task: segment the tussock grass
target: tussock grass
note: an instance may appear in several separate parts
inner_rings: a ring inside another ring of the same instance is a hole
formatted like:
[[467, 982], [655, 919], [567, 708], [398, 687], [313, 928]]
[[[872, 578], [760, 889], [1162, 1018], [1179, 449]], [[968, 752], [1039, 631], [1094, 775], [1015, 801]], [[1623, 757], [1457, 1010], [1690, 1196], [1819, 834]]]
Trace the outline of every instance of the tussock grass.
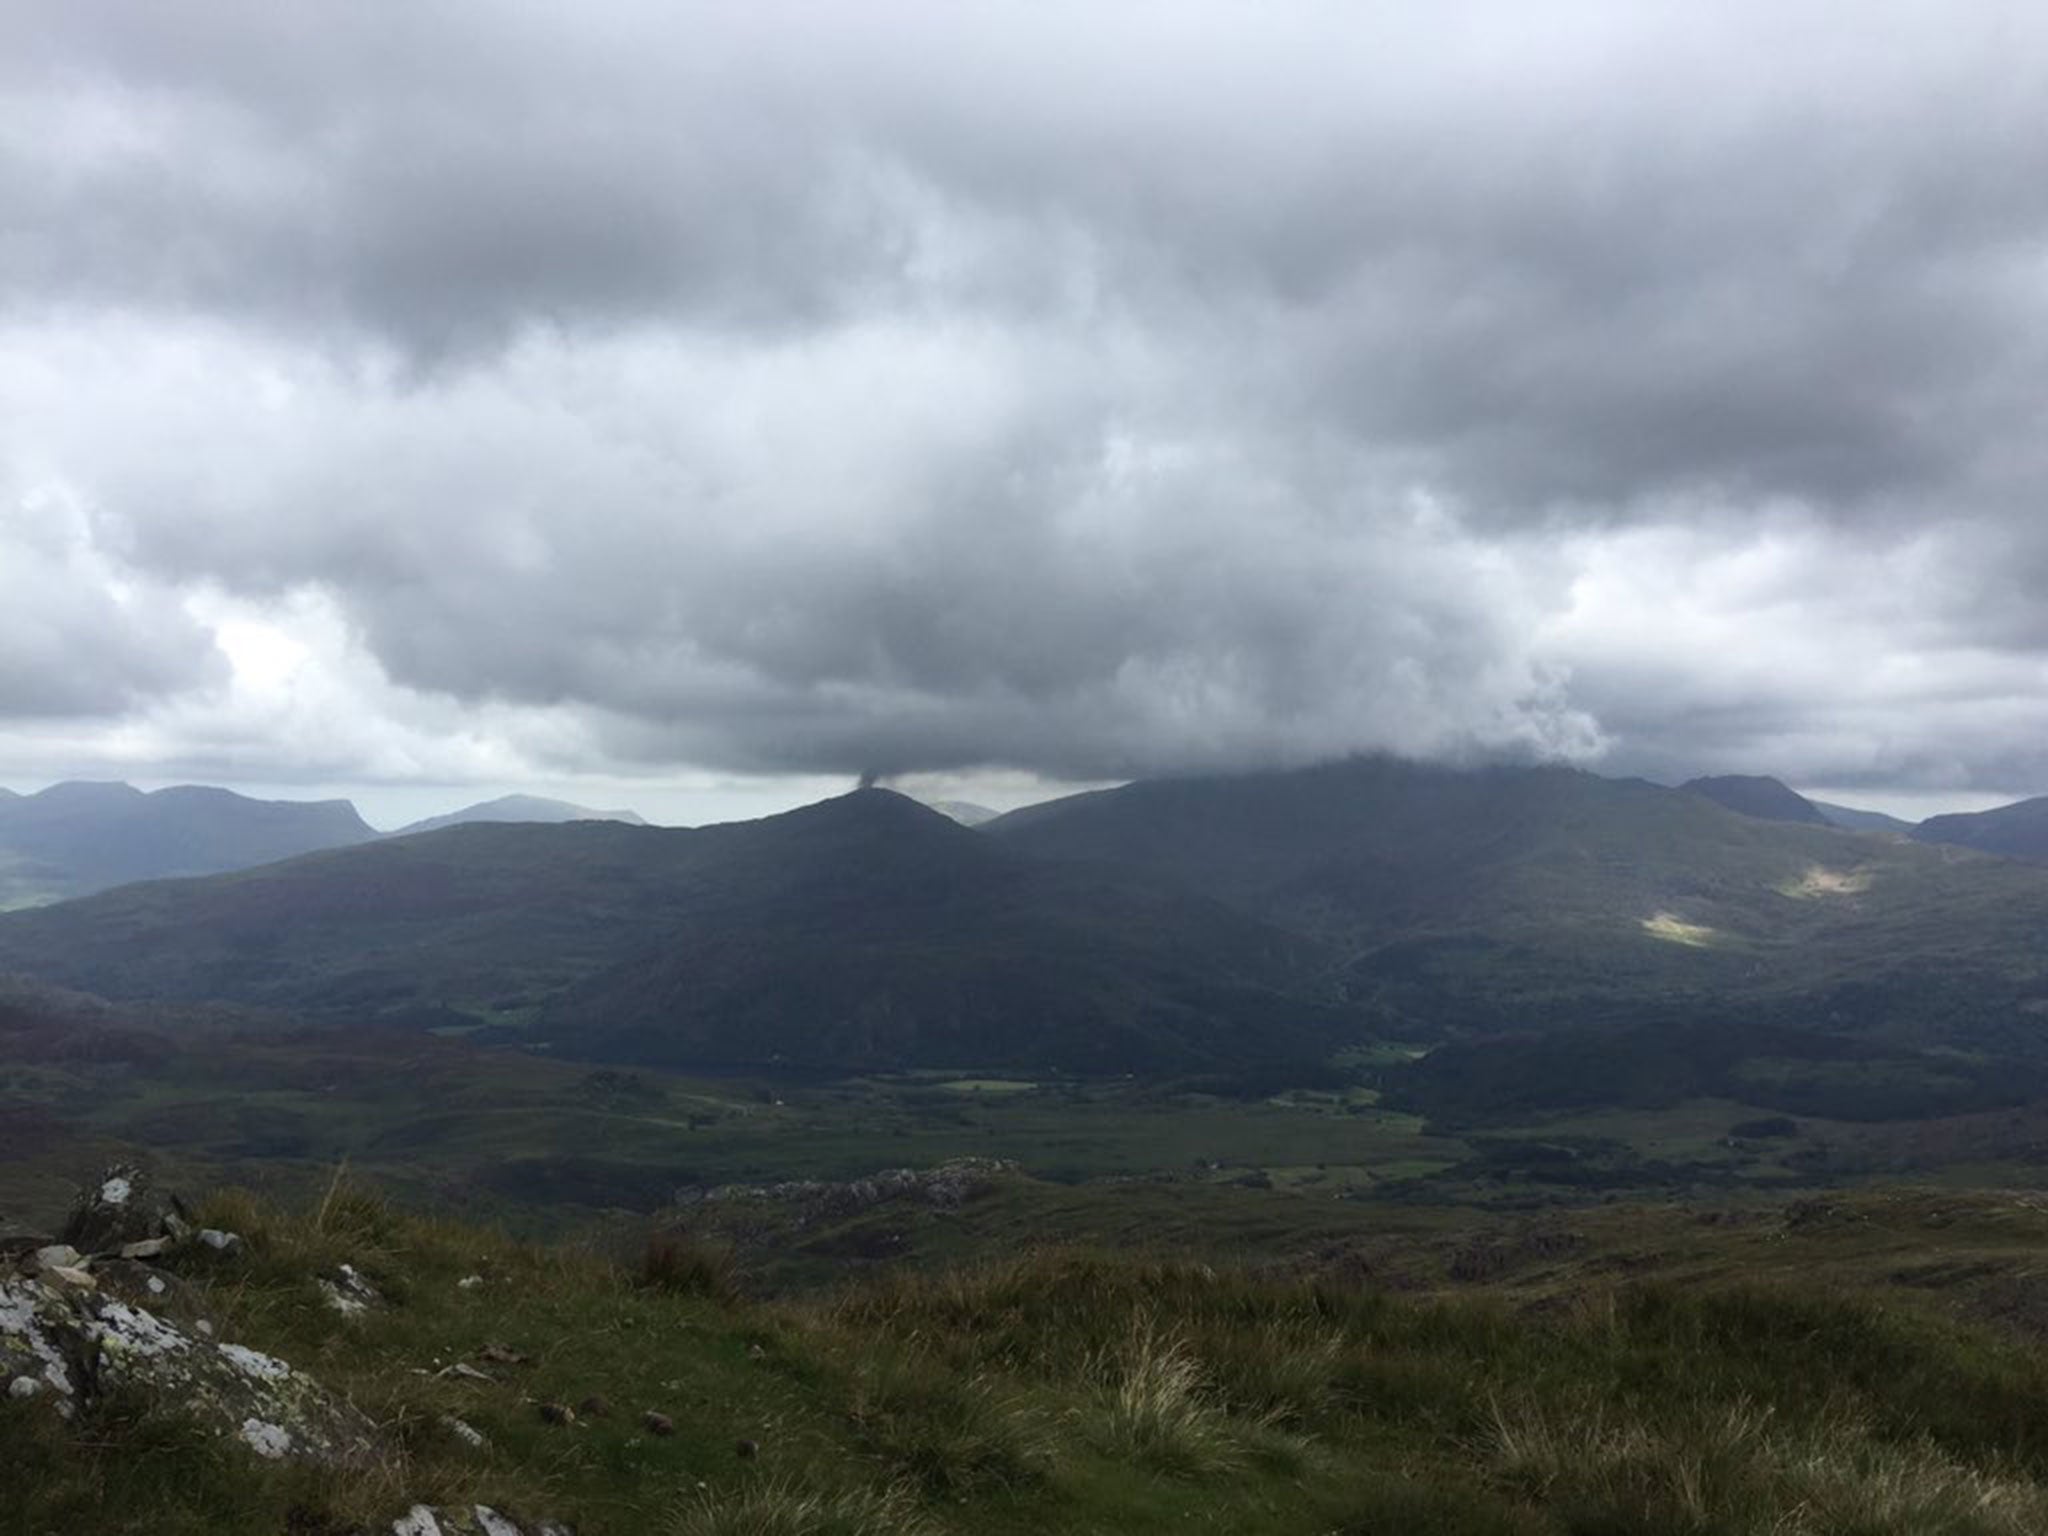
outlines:
[[1217, 1477], [1240, 1469], [1246, 1461], [1246, 1450], [1224, 1413], [1205, 1397], [1206, 1376], [1186, 1336], [1162, 1326], [1147, 1312], [1132, 1317], [1125, 1339], [1096, 1358], [1089, 1371], [1098, 1384], [1091, 1401], [1074, 1410], [1081, 1434], [1106, 1455], [1168, 1475], [1196, 1479]]
[[928, 1494], [956, 1495], [991, 1488], [1020, 1488], [1043, 1482], [1054, 1462], [1058, 1444], [1049, 1424], [1020, 1388], [981, 1372], [961, 1373], [912, 1338], [899, 1346], [885, 1340], [862, 1343], [849, 1378], [847, 1419], [863, 1447]]
[[641, 1286], [671, 1293], [705, 1297], [727, 1303], [738, 1300], [741, 1292], [736, 1256], [730, 1244], [680, 1232], [667, 1232], [650, 1236], [641, 1254], [636, 1277]]
[[2033, 1536], [2048, 1528], [2048, 1494], [2038, 1484], [1992, 1467], [1966, 1465], [1927, 1442], [1884, 1442], [1865, 1423], [1844, 1412], [1807, 1422], [1785, 1422], [1765, 1405], [1739, 1402], [1677, 1404], [1653, 1419], [1616, 1413], [1597, 1403], [1501, 1405], [1488, 1441], [1497, 1471], [1508, 1484], [1564, 1516], [1570, 1529], [1630, 1535], [1743, 1536], [1764, 1530], [1775, 1536], [1863, 1536], [1876, 1532], [1909, 1532], [1916, 1536]]
[[698, 1493], [662, 1527], [667, 1536], [925, 1536], [933, 1530], [909, 1496], [894, 1488], [813, 1491], [787, 1480], [774, 1480], [738, 1490]]

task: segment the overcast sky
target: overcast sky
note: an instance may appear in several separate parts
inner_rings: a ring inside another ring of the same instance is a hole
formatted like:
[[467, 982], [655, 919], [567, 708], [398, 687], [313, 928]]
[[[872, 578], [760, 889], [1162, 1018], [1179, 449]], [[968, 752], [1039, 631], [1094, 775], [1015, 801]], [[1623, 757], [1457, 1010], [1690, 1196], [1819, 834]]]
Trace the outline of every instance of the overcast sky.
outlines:
[[2048, 12], [2032, 4], [1469, 3], [561, 4], [0, 1], [0, 784], [85, 775], [350, 794], [386, 821], [513, 788], [546, 788], [688, 821], [808, 799], [868, 770], [1011, 804], [1059, 783], [1298, 762], [1366, 748], [1448, 758], [1540, 757], [1662, 778], [1751, 770], [1873, 805], [1982, 804], [2048, 789]]

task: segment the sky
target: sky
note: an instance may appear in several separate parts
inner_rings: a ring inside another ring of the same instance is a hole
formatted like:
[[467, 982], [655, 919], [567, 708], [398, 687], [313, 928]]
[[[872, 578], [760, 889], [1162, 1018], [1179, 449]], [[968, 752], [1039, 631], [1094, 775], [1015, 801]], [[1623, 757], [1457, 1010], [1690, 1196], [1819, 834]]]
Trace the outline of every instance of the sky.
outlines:
[[2048, 793], [2048, 21], [2038, 5], [1858, 3], [1313, 3], [609, 3], [0, 0], [0, 785], [94, 776], [351, 797], [384, 825], [516, 788], [699, 822], [810, 800], [865, 775], [1001, 806], [1132, 776], [1267, 768], [1374, 750], [1449, 761], [1550, 760], [1671, 781], [1706, 772], [1769, 772], [1825, 797], [1916, 813]]

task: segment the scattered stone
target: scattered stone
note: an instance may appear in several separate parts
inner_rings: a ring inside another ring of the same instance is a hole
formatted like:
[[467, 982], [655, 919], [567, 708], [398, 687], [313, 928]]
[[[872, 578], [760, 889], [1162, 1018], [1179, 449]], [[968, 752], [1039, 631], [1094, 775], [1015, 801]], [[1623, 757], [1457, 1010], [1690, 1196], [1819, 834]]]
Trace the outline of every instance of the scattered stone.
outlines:
[[126, 1260], [144, 1260], [158, 1258], [171, 1247], [170, 1239], [160, 1236], [123, 1244], [119, 1251], [119, 1257]]
[[605, 1418], [611, 1415], [611, 1407], [607, 1399], [599, 1394], [593, 1394], [583, 1399], [577, 1406], [577, 1412], [588, 1418]]
[[242, 1238], [237, 1234], [216, 1229], [201, 1229], [197, 1234], [198, 1242], [218, 1252], [227, 1253], [237, 1250], [242, 1246]]
[[147, 1176], [136, 1166], [122, 1164], [108, 1168], [97, 1182], [80, 1193], [59, 1237], [84, 1253], [113, 1253], [126, 1245], [158, 1236], [169, 1204], [151, 1189]]
[[452, 1416], [443, 1416], [442, 1422], [457, 1438], [472, 1449], [484, 1449], [489, 1441], [480, 1431], [460, 1418]]
[[450, 1377], [496, 1385], [496, 1378], [481, 1370], [464, 1362], [457, 1362], [442, 1368], [434, 1374], [445, 1378]]
[[749, 1345], [746, 1356], [750, 1359], [757, 1360], [765, 1358], [767, 1351], [760, 1343], [754, 1343]]
[[529, 1530], [532, 1536], [574, 1536], [570, 1528], [552, 1521], [543, 1521], [529, 1528], [499, 1511], [481, 1504], [464, 1507], [440, 1507], [416, 1505], [390, 1526], [392, 1536], [528, 1536]]
[[886, 1202], [899, 1202], [949, 1213], [986, 1194], [1017, 1173], [1020, 1165], [1010, 1160], [964, 1157], [949, 1160], [929, 1169], [895, 1168], [848, 1182], [790, 1181], [767, 1185], [727, 1185], [676, 1190], [676, 1205], [685, 1207], [704, 1203], [771, 1202], [794, 1208], [796, 1227], [806, 1228], [819, 1221], [845, 1217]]
[[736, 1442], [735, 1451], [739, 1459], [749, 1461], [756, 1460], [760, 1453], [760, 1446], [755, 1440], [742, 1438]]
[[643, 1427], [652, 1434], [663, 1437], [672, 1436], [675, 1432], [675, 1424], [670, 1416], [654, 1410], [648, 1410], [643, 1416]]
[[328, 1305], [346, 1317], [360, 1316], [384, 1301], [381, 1293], [349, 1263], [342, 1263], [332, 1276], [317, 1277], [317, 1284]]
[[97, 1283], [91, 1273], [79, 1266], [63, 1265], [45, 1265], [40, 1272], [46, 1280], [59, 1283], [80, 1290], [93, 1290], [97, 1288]]
[[487, 1363], [518, 1366], [531, 1365], [531, 1357], [502, 1344], [488, 1342], [477, 1351], [477, 1358]]
[[540, 1403], [538, 1409], [539, 1415], [544, 1422], [562, 1426], [573, 1425], [576, 1421], [576, 1415], [574, 1410], [566, 1405], [556, 1402], [548, 1401]]
[[461, 1278], [457, 1282], [458, 1289], [467, 1290], [478, 1288], [484, 1283], [482, 1275], [472, 1274]]
[[42, 1383], [30, 1376], [16, 1376], [10, 1381], [8, 1394], [10, 1398], [18, 1401], [31, 1399], [37, 1396], [43, 1389]]
[[83, 1262], [80, 1253], [69, 1244], [51, 1244], [36, 1250], [26, 1266], [30, 1271], [76, 1267]]
[[26, 1262], [40, 1249], [54, 1245], [55, 1239], [45, 1234], [20, 1231], [0, 1232], [0, 1263]]

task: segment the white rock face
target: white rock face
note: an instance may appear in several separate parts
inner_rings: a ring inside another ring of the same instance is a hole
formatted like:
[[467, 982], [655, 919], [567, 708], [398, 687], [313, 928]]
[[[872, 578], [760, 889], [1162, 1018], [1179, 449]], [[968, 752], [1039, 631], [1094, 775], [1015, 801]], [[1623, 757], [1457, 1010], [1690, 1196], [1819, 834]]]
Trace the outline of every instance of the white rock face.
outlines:
[[0, 1369], [21, 1378], [41, 1383], [59, 1395], [60, 1411], [69, 1417], [75, 1388], [65, 1358], [56, 1343], [58, 1306], [40, 1286], [27, 1281], [0, 1279]]
[[240, 1436], [257, 1454], [268, 1459], [282, 1459], [292, 1450], [292, 1438], [287, 1430], [252, 1417], [245, 1420], [240, 1428]]
[[235, 1344], [219, 1345], [219, 1353], [248, 1375], [270, 1382], [286, 1381], [292, 1377], [292, 1368], [282, 1361], [257, 1351]]
[[133, 1183], [128, 1177], [117, 1175], [107, 1178], [101, 1185], [97, 1197], [100, 1203], [109, 1206], [125, 1206], [133, 1194]]
[[488, 1506], [478, 1504], [465, 1507], [440, 1507], [416, 1505], [391, 1525], [392, 1536], [530, 1536], [559, 1536], [573, 1536], [568, 1528], [549, 1520], [529, 1528]]
[[193, 1342], [177, 1328], [146, 1311], [119, 1301], [109, 1300], [98, 1309], [96, 1319], [85, 1326], [88, 1335], [97, 1339], [106, 1353], [119, 1352], [150, 1358], [172, 1355], [192, 1347]]
[[[348, 1462], [370, 1454], [373, 1428], [358, 1411], [285, 1362], [256, 1350], [189, 1333], [147, 1309], [100, 1293], [78, 1291], [24, 1277], [0, 1277], [0, 1380], [24, 1380], [55, 1395], [59, 1411], [69, 1416], [81, 1394], [116, 1387], [137, 1389], [225, 1435], [236, 1437], [264, 1458], [296, 1457], [327, 1462]], [[81, 1381], [66, 1362], [91, 1362]]]

